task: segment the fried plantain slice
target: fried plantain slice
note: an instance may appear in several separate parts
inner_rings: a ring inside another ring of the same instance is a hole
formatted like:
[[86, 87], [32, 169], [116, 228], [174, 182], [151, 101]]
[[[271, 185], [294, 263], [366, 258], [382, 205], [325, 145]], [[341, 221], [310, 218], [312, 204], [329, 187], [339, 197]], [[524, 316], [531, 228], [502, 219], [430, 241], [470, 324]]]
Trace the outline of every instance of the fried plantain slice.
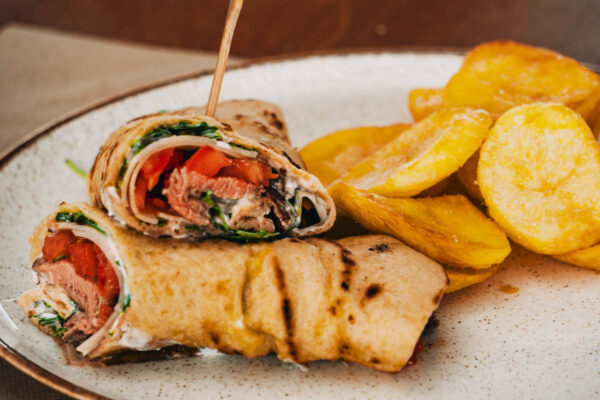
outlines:
[[594, 246], [564, 254], [560, 255], [555, 255], [554, 258], [567, 263], [583, 268], [595, 270], [600, 272], [600, 243]]
[[306, 145], [300, 150], [300, 154], [304, 161], [309, 172], [317, 176], [326, 187], [335, 180], [369, 155], [397, 137], [411, 125], [408, 124], [397, 124], [383, 127], [363, 127], [338, 131], [320, 138]]
[[346, 183], [341, 182], [333, 185], [330, 190], [338, 208], [370, 231], [385, 233], [402, 240], [414, 248], [443, 264], [459, 267], [478, 269], [486, 269], [503, 261], [512, 250], [505, 234], [497, 225], [474, 206], [463, 195], [457, 195], [427, 198], [387, 198], [354, 188]]
[[436, 112], [407, 129], [395, 139], [375, 152], [344, 174], [341, 179], [355, 187], [385, 196], [406, 197], [415, 195], [443, 180], [459, 169], [479, 147], [488, 134], [492, 121], [485, 111], [466, 109], [445, 109]]
[[412, 90], [409, 94], [409, 109], [415, 122], [417, 122], [425, 118], [434, 112], [442, 108], [443, 104], [442, 93], [443, 89], [418, 88]]
[[460, 70], [450, 79], [443, 92], [443, 102], [445, 107], [460, 107], [483, 108], [496, 118], [509, 109], [515, 106], [537, 102], [559, 102], [581, 112], [585, 119], [597, 101], [597, 91], [600, 87], [600, 77], [574, 60], [549, 50], [525, 45], [509, 41], [497, 41], [483, 44], [472, 49], [466, 56]]
[[477, 168], [479, 160], [480, 153], [479, 149], [474, 155], [470, 157], [468, 161], [457, 171], [456, 175], [458, 179], [463, 186], [467, 191], [471, 199], [480, 204], [484, 204], [484, 200], [480, 190], [479, 185], [477, 179]]
[[474, 271], [457, 268], [445, 267], [445, 269], [449, 279], [449, 284], [446, 290], [446, 294], [458, 291], [465, 288], [484, 281], [493, 275], [498, 269], [494, 267], [483, 270], [474, 270]]
[[600, 148], [582, 117], [577, 113], [564, 105], [543, 103], [514, 107], [498, 119], [482, 148], [478, 168], [478, 181], [491, 217], [505, 230], [511, 239], [529, 249], [542, 254], [560, 254], [587, 247], [600, 241]]

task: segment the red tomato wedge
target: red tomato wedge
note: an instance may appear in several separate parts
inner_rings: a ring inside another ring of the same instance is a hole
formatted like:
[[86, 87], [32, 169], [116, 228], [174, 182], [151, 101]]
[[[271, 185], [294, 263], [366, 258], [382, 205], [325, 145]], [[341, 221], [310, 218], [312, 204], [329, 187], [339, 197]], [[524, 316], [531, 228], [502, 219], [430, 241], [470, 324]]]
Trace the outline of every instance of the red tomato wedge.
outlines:
[[67, 245], [67, 259], [73, 264], [78, 275], [88, 278], [96, 279], [97, 273], [97, 258], [95, 249], [96, 245], [87, 239], [77, 239], [77, 240]]
[[150, 190], [158, 183], [161, 174], [169, 162], [173, 154], [174, 150], [173, 148], [169, 149], [166, 149], [157, 153], [153, 154], [146, 160], [142, 166], [141, 171], [142, 176], [147, 180], [147, 189]]
[[145, 204], [148, 184], [147, 180], [143, 176], [139, 175], [136, 181], [134, 192], [134, 200], [135, 204], [140, 212], [145, 212]]
[[44, 244], [42, 250], [43, 258], [47, 261], [52, 261], [57, 258], [61, 256], [66, 256], [66, 250], [68, 243], [75, 240], [74, 234], [70, 231], [64, 230], [50, 235], [45, 238]]
[[96, 245], [93, 246], [96, 253], [97, 265], [97, 285], [101, 296], [110, 301], [119, 293], [119, 282], [115, 270], [103, 253], [101, 249]]
[[232, 165], [222, 169], [219, 175], [221, 176], [234, 177], [256, 185], [268, 185], [270, 179], [277, 178], [278, 175], [273, 173], [270, 167], [256, 160], [252, 160], [232, 159]]
[[232, 165], [232, 160], [228, 159], [223, 153], [209, 146], [204, 146], [196, 151], [185, 163], [184, 166], [190, 170], [194, 171], [209, 177], [213, 177], [224, 167]]
[[176, 167], [178, 167], [184, 164], [185, 160], [185, 152], [181, 150], [174, 150], [174, 151], [166, 166], [164, 167], [164, 171], [168, 171]]

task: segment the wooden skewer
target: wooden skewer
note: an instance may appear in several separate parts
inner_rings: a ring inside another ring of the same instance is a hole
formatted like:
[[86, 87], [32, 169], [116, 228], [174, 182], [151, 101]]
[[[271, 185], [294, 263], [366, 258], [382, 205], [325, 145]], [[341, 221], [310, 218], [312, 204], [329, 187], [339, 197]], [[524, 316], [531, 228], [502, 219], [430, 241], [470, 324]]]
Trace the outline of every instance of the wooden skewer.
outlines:
[[243, 4], [243, 0], [230, 0], [229, 9], [221, 42], [215, 71], [209, 97], [206, 113], [207, 116], [214, 117], [224, 74], [234, 32], [241, 9]]

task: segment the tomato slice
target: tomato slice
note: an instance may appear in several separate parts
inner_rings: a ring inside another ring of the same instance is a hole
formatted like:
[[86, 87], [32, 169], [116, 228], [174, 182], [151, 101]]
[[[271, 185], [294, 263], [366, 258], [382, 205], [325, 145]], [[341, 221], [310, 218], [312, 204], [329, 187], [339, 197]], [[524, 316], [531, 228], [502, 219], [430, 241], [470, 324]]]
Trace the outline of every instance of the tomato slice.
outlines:
[[174, 151], [166, 166], [164, 167], [164, 171], [168, 171], [176, 167], [178, 167], [184, 164], [185, 160], [185, 152], [181, 150], [174, 150]]
[[72, 232], [67, 230], [63, 230], [56, 233], [49, 235], [45, 238], [44, 244], [42, 250], [43, 258], [47, 261], [52, 261], [57, 258], [61, 256], [66, 255], [67, 244], [75, 240], [75, 238]]
[[139, 175], [136, 181], [134, 192], [134, 200], [135, 204], [140, 212], [145, 212], [145, 204], [148, 184], [147, 179], [140, 175]]
[[67, 245], [66, 254], [67, 252], [67, 259], [73, 264], [78, 275], [89, 278], [95, 279], [97, 275], [97, 261], [96, 252], [94, 248], [96, 245], [92, 242], [86, 239], [77, 239], [77, 240]]
[[189, 169], [209, 177], [213, 177], [224, 167], [230, 166], [232, 164], [232, 160], [228, 159], [223, 153], [209, 146], [204, 146], [196, 151], [185, 163], [184, 166]]
[[278, 175], [273, 173], [270, 167], [256, 160], [252, 160], [232, 159], [232, 165], [222, 169], [219, 175], [222, 176], [234, 177], [256, 185], [268, 185], [270, 179], [277, 178]]
[[153, 154], [146, 160], [142, 166], [141, 171], [142, 176], [147, 179], [147, 189], [150, 190], [158, 183], [161, 174], [169, 162], [173, 154], [174, 150], [173, 148], [169, 149], [166, 149], [159, 152]]
[[97, 264], [97, 284], [100, 295], [109, 301], [112, 301], [119, 291], [119, 283], [118, 278], [114, 269], [100, 248], [96, 244], [94, 248], [96, 254]]

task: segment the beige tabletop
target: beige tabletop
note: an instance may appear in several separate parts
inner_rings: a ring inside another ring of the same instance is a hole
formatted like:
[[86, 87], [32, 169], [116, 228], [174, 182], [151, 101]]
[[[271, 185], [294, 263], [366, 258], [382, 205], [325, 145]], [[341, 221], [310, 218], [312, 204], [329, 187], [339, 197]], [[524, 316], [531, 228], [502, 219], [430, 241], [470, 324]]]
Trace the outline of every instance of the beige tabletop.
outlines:
[[[75, 110], [138, 87], [197, 71], [214, 68], [216, 57], [211, 53], [193, 52], [142, 46], [20, 25], [9, 25], [0, 32], [0, 119], [2, 123], [0, 130], [0, 152], [4, 151], [35, 130]], [[0, 400], [51, 399], [64, 399], [68, 398], [25, 375], [0, 358]], [[239, 63], [239, 59], [233, 58], [229, 64]]]

